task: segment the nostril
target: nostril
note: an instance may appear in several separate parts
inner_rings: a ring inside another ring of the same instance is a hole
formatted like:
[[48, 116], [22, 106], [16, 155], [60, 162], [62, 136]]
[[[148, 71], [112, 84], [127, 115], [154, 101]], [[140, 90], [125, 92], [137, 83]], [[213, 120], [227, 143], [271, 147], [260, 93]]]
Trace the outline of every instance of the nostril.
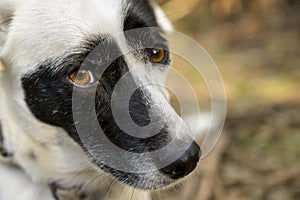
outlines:
[[186, 152], [178, 159], [174, 162], [167, 166], [161, 169], [162, 172], [167, 175], [171, 178], [173, 179], [177, 179], [182, 178], [192, 172], [196, 167], [200, 157], [201, 151], [199, 146], [194, 142]]
[[174, 165], [174, 163], [172, 163], [172, 164], [160, 170], [164, 173], [173, 179], [177, 179], [181, 178], [185, 176], [187, 171], [188, 171], [186, 166], [183, 163], [178, 165]]

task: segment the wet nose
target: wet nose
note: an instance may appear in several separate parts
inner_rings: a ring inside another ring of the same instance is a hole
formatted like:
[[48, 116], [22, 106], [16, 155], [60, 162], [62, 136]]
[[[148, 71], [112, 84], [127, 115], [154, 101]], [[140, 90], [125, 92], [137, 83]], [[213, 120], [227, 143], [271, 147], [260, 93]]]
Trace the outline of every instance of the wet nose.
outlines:
[[173, 179], [177, 179], [185, 177], [187, 175], [193, 171], [196, 167], [198, 162], [201, 155], [201, 150], [199, 146], [194, 142], [192, 144], [186, 152], [179, 158], [174, 162], [167, 166], [161, 169], [162, 172], [168, 176]]

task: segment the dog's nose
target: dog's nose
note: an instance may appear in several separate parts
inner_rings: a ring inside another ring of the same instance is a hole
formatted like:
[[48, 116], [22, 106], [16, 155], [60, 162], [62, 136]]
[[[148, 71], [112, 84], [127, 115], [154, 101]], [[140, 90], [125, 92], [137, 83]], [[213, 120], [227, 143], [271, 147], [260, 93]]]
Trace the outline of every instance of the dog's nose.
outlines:
[[168, 176], [173, 179], [177, 179], [182, 178], [190, 173], [195, 169], [201, 155], [201, 150], [199, 146], [194, 142], [192, 144], [186, 152], [178, 159], [174, 162], [167, 166], [161, 169], [162, 172]]

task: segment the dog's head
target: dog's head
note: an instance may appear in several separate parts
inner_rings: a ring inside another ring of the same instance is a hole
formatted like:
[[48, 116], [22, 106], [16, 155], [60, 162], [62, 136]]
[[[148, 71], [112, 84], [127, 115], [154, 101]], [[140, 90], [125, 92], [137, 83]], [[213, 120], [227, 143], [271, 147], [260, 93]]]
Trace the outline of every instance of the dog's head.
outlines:
[[[2, 59], [6, 65], [12, 91], [18, 99], [18, 108], [22, 116], [31, 115], [41, 124], [46, 124], [62, 129], [82, 148], [86, 155], [98, 168], [111, 174], [127, 184], [142, 188], [149, 189], [164, 187], [187, 175], [194, 170], [199, 159], [200, 149], [189, 134], [189, 129], [169, 104], [168, 95], [162, 87], [167, 76], [171, 60], [167, 42], [163, 35], [171, 26], [160, 8], [153, 3], [145, 0], [91, 0], [87, 1], [77, 0], [56, 0], [52, 1], [30, 0], [12, 2], [10, 9], [5, 5], [5, 15], [1, 10], [1, 34], [0, 43]], [[107, 141], [114, 145], [108, 148]], [[145, 137], [144, 132], [150, 134]]]

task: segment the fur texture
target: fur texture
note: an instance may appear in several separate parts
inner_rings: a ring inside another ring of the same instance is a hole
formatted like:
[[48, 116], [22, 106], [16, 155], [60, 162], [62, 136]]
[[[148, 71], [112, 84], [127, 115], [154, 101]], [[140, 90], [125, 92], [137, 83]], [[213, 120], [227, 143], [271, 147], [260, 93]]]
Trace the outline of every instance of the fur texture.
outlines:
[[[125, 31], [135, 28], [158, 26], [168, 32], [172, 27], [160, 8], [152, 2], [137, 0], [91, 0], [87, 1], [75, 0], [55, 0], [51, 1], [43, 0], [18, 0], [14, 1], [0, 1], [0, 57], [4, 64], [6, 70], [0, 74], [0, 119], [2, 126], [4, 148], [13, 157], [9, 158], [23, 170], [25, 174], [20, 171], [11, 170], [1, 164], [0, 169], [9, 179], [12, 173], [17, 174], [17, 184], [15, 189], [19, 191], [18, 187], [22, 184], [30, 188], [23, 198], [13, 198], [1, 192], [0, 199], [51, 199], [49, 184], [54, 183], [64, 188], [78, 189], [85, 199], [120, 199], [120, 189], [122, 193], [122, 199], [149, 199], [149, 192], [135, 188], [156, 189], [177, 182], [158, 170], [147, 174], [140, 174], [136, 175], [115, 170], [93, 159], [89, 152], [95, 150], [99, 144], [94, 142], [95, 138], [90, 141], [94, 149], [89, 149], [82, 144], [78, 138], [77, 130], [71, 125], [75, 124], [69, 109], [72, 104], [69, 100], [68, 92], [73, 86], [61, 80], [71, 71], [65, 63], [71, 63], [72, 68], [79, 62], [96, 46], [104, 40], [113, 41], [107, 45], [122, 54], [127, 47], [131, 36], [113, 37]], [[170, 59], [168, 59], [158, 67], [150, 63], [141, 62], [143, 52], [118, 58], [108, 69], [101, 80], [102, 86], [97, 87], [97, 100], [101, 106], [97, 107], [98, 122], [102, 122], [108, 136], [124, 149], [135, 152], [149, 151], [159, 149], [164, 142], [168, 141], [169, 137], [184, 141], [185, 137], [172, 134], [177, 127], [182, 121], [168, 103], [168, 95], [158, 87], [154, 87], [135, 93], [132, 106], [133, 118], [138, 125], [147, 124], [147, 105], [157, 105], [158, 120], [169, 119], [164, 121], [165, 126], [160, 135], [149, 140], [125, 136], [119, 129], [109, 113], [104, 113], [109, 109], [112, 92], [109, 88], [115, 87], [122, 75], [135, 67], [141, 70], [132, 70], [131, 79], [133, 85], [153, 80], [160, 83], [164, 82], [167, 76]], [[158, 32], [148, 37], [162, 44], [166, 43]], [[144, 168], [138, 159], [148, 159], [141, 157], [129, 161], [133, 166], [139, 168]], [[107, 109], [103, 110], [103, 102], [107, 102]], [[6, 183], [0, 181], [0, 189]], [[36, 193], [35, 197], [31, 196]]]

